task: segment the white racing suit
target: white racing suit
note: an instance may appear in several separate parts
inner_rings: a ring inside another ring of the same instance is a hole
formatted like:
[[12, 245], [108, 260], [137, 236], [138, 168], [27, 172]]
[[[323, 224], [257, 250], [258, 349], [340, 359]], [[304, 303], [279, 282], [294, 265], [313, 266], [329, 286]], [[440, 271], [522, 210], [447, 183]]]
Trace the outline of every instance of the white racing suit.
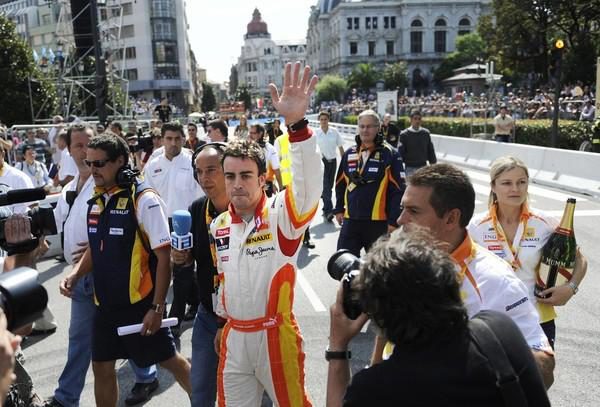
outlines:
[[322, 188], [323, 169], [315, 138], [307, 127], [289, 136], [292, 167], [292, 184], [268, 200], [264, 195], [257, 207], [253, 219], [247, 223], [237, 215], [232, 207], [213, 221], [211, 231], [215, 246], [220, 284], [218, 289], [216, 313], [227, 320], [222, 332], [218, 376], [218, 406], [260, 406], [264, 388], [276, 406], [311, 406], [304, 387], [304, 356], [300, 331], [292, 311], [296, 273], [296, 261], [303, 234], [317, 210]]

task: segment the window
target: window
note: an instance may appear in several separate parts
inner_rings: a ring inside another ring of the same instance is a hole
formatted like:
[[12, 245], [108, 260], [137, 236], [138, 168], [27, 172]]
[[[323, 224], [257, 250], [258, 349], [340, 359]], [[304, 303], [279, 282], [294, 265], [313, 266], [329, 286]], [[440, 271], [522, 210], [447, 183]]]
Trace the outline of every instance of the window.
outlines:
[[155, 79], [159, 80], [172, 79], [179, 79], [179, 69], [177, 65], [165, 64], [155, 64], [154, 69], [154, 73]]
[[378, 27], [378, 17], [372, 17], [372, 27], [373, 29], [377, 29]]
[[359, 29], [359, 19], [360, 18], [356, 17], [354, 19], [354, 29], [357, 30]]
[[471, 32], [470, 27], [471, 29], [471, 24], [469, 19], [467, 18], [462, 18], [459, 22], [459, 27], [458, 36], [468, 34]]
[[365, 17], [365, 28], [367, 29], [371, 29], [371, 17]]
[[121, 32], [121, 38], [130, 38], [135, 36], [134, 25], [125, 25], [127, 26], [123, 26]]
[[389, 27], [389, 18], [388, 16], [384, 16], [383, 23], [384, 21], [384, 29], [388, 29]]
[[137, 80], [138, 78], [138, 70], [136, 69], [128, 69], [124, 71], [124, 77], [129, 80]]
[[101, 8], [100, 11], [100, 17], [102, 21], [106, 20], [107, 18], [107, 9], [105, 8]]
[[174, 20], [162, 20], [156, 19], [152, 21], [152, 34], [153, 40], [173, 40], [173, 41], [177, 39], [177, 30]]
[[168, 42], [154, 42], [154, 63], [178, 63], [177, 43]]
[[419, 31], [414, 31], [410, 33], [411, 47], [411, 53], [422, 53], [422, 43], [423, 33]]
[[395, 16], [391, 16], [390, 19], [390, 28], [395, 29], [396, 27], [396, 18]]
[[42, 25], [47, 25], [51, 24], [51, 18], [50, 14], [45, 14], [43, 15], [42, 16]]
[[122, 4], [123, 11], [123, 15], [129, 15], [133, 14], [133, 9], [132, 11], [133, 6], [131, 2], [130, 3], [126, 3]]
[[111, 10], [111, 17], [116, 18], [114, 17], [119, 17], [121, 14], [121, 9], [118, 7], [112, 7]]
[[419, 20], [413, 20], [411, 24], [410, 42], [411, 52], [414, 54], [423, 52], [423, 32], [419, 30], [421, 30], [423, 23]]
[[134, 47], [127, 47], [125, 50], [125, 56], [127, 59], [131, 59], [136, 58], [136, 48]]
[[390, 56], [393, 55], [394, 55], [394, 41], [386, 41], [386, 55]]
[[349, 17], [347, 19], [347, 28], [348, 30], [352, 30], [352, 19], [353, 18]]
[[368, 44], [368, 55], [372, 57], [373, 56], [375, 56], [376, 52], [376, 42], [374, 41], [369, 41]]
[[446, 23], [444, 19], [438, 19], [435, 23], [436, 29], [434, 33], [434, 51], [437, 53], [446, 53], [446, 29], [445, 31]]
[[350, 42], [350, 55], [356, 55], [358, 50], [357, 49], [357, 42]]

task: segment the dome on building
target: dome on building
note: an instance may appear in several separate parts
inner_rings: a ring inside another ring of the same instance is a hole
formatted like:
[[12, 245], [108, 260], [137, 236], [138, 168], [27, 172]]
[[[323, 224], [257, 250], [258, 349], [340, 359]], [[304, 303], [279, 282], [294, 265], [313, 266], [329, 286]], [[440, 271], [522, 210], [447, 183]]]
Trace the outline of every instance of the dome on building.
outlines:
[[338, 4], [342, 2], [342, 0], [319, 0], [318, 7], [319, 10], [321, 14], [327, 14], [331, 12]]
[[247, 36], [251, 37], [252, 36], [261, 36], [266, 34], [269, 35], [267, 25], [262, 19], [259, 10], [256, 8], [254, 9], [252, 21], [247, 25]]

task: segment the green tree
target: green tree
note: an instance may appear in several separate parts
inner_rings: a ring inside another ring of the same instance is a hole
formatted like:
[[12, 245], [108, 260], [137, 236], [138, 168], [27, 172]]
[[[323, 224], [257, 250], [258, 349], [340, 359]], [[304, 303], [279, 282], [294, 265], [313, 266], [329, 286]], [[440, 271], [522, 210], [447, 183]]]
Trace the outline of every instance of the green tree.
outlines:
[[384, 80], [386, 89], [402, 89], [408, 86], [408, 71], [406, 62], [400, 61], [395, 63], [386, 65], [383, 71], [383, 80]]
[[248, 87], [245, 85], [242, 85], [238, 86], [235, 98], [238, 101], [240, 101], [244, 102], [244, 106], [246, 110], [251, 109], [252, 103], [252, 98], [249, 91]]
[[10, 125], [17, 123], [32, 123], [31, 101], [35, 113], [39, 113], [39, 118], [47, 118], [53, 114], [56, 104], [56, 93], [54, 87], [50, 82], [34, 64], [32, 50], [16, 33], [14, 24], [4, 16], [0, 14], [0, 107], [0, 121]]
[[211, 85], [205, 82], [202, 83], [203, 94], [201, 102], [201, 107], [203, 112], [207, 112], [212, 111], [216, 108], [216, 99]]
[[436, 69], [434, 73], [434, 80], [438, 83], [447, 78], [452, 76], [454, 69], [473, 63], [475, 63], [477, 58], [486, 58], [487, 54], [484, 40], [482, 38], [478, 33], [470, 33], [458, 37], [456, 40], [456, 50], [446, 56], [440, 65]]
[[350, 74], [348, 78], [348, 86], [351, 88], [356, 88], [368, 92], [372, 88], [373, 88], [381, 76], [379, 71], [370, 63], [360, 63], [354, 67]]
[[332, 101], [343, 102], [344, 95], [347, 91], [348, 87], [347, 83], [345, 79], [338, 75], [326, 75], [320, 79], [316, 87], [316, 97], [318, 103], [325, 101]]
[[550, 55], [554, 41], [558, 38], [564, 39], [566, 44], [563, 66], [564, 80], [569, 81], [581, 80], [590, 83], [594, 81], [595, 72], [591, 68], [595, 63], [600, 45], [600, 0], [573, 0], [569, 1], [553, 0], [525, 0], [521, 1], [501, 0], [494, 0], [492, 4], [493, 15], [480, 19], [478, 30], [488, 46], [488, 52], [496, 58], [500, 69], [523, 74], [534, 72], [542, 75], [542, 81], [547, 80], [551, 59]]

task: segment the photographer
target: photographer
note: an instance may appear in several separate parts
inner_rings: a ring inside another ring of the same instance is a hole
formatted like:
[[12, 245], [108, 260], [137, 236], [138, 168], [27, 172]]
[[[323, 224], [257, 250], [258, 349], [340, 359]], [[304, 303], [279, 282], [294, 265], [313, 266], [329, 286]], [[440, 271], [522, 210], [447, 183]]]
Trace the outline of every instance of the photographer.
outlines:
[[[16, 358], [21, 341], [21, 335], [26, 336], [31, 330], [32, 324], [21, 326], [11, 332], [7, 328], [7, 319], [1, 307], [0, 310], [0, 401], [7, 406], [19, 405], [36, 406], [42, 406], [42, 400], [36, 393], [30, 376], [23, 366], [24, 358], [22, 354]], [[3, 216], [7, 216], [4, 226], [4, 236], [7, 245], [16, 246], [26, 245], [33, 241], [31, 231], [31, 226], [29, 218], [22, 214], [9, 215], [9, 209], [2, 208]], [[7, 273], [19, 267], [35, 268], [36, 259], [48, 249], [42, 236], [38, 241], [38, 245], [26, 252], [13, 254], [6, 257], [0, 257], [0, 273]]]
[[[327, 391], [327, 407], [376, 405], [381, 406], [423, 406], [438, 405], [451, 406], [480, 405], [491, 406], [514, 405], [550, 406], [541, 376], [523, 335], [509, 317], [493, 311], [482, 311], [470, 322], [461, 298], [460, 286], [456, 276], [456, 265], [446, 251], [422, 230], [410, 232], [393, 232], [390, 236], [379, 239], [371, 248], [357, 278], [352, 283], [352, 298], [359, 300], [364, 313], [355, 320], [348, 319], [344, 313], [342, 288], [338, 293], [337, 301], [330, 309], [331, 318], [329, 347], [326, 353], [329, 364]], [[383, 335], [396, 345], [390, 359], [357, 373], [350, 384], [349, 357], [348, 345], [367, 320], [367, 314]], [[513, 380], [507, 383], [498, 375], [501, 371], [496, 363], [498, 355], [491, 355], [488, 346], [493, 339], [504, 353], [503, 362], [513, 370]], [[480, 324], [488, 326], [483, 335], [479, 328]]]

